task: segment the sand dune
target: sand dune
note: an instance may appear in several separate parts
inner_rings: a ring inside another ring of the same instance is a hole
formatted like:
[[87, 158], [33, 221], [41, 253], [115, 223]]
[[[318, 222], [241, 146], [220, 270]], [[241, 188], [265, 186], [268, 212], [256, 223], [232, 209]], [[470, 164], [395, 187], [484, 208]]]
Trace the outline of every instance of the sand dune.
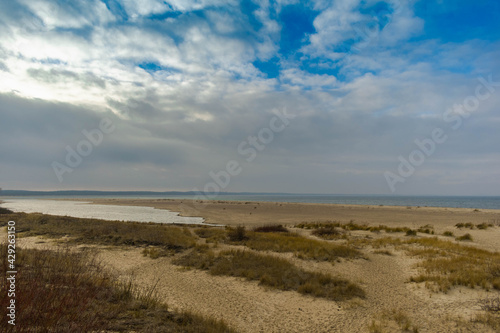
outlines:
[[[369, 332], [373, 321], [382, 325], [384, 332], [402, 332], [401, 327], [389, 314], [395, 312], [405, 315], [420, 332], [493, 332], [493, 330], [471, 323], [470, 319], [481, 312], [477, 301], [496, 292], [461, 287], [455, 288], [446, 294], [433, 292], [425, 288], [423, 284], [409, 283], [409, 277], [415, 274], [417, 269], [414, 265], [419, 260], [396, 249], [391, 249], [392, 256], [375, 253], [371, 248], [363, 249], [366, 259], [345, 260], [335, 263], [301, 260], [289, 253], [272, 255], [282, 256], [304, 269], [324, 272], [343, 277], [360, 284], [367, 293], [366, 299], [354, 299], [349, 301], [337, 302], [307, 296], [291, 291], [277, 291], [262, 287], [258, 283], [232, 277], [211, 276], [205, 271], [187, 270], [171, 264], [172, 258], [165, 257], [154, 260], [143, 256], [139, 248], [112, 248], [100, 247], [100, 257], [105, 265], [124, 280], [132, 276], [139, 285], [149, 288], [157, 282], [158, 296], [173, 308], [194, 310], [202, 314], [225, 319], [233, 327], [242, 332]], [[194, 203], [178, 200], [121, 200], [100, 199], [95, 201], [101, 204], [142, 205], [182, 212], [183, 215], [204, 217], [209, 223], [240, 225], [257, 225], [269, 223], [293, 224], [299, 222], [333, 220], [347, 222], [354, 220], [359, 223], [414, 227], [429, 224], [434, 226], [437, 234], [450, 229], [457, 235], [467, 232], [454, 228], [457, 222], [471, 222], [475, 224], [491, 221], [498, 221], [499, 211], [483, 211], [475, 212], [469, 209], [381, 207], [303, 204], [211, 202], [194, 212]], [[494, 251], [500, 251], [500, 227], [494, 227], [487, 230], [467, 230], [475, 239], [467, 244]], [[48, 246], [33, 238], [19, 238], [19, 245], [30, 247]], [[363, 232], [354, 232], [355, 237], [367, 237]], [[306, 230], [296, 229], [304, 235], [313, 238]], [[230, 247], [220, 243], [221, 248]]]

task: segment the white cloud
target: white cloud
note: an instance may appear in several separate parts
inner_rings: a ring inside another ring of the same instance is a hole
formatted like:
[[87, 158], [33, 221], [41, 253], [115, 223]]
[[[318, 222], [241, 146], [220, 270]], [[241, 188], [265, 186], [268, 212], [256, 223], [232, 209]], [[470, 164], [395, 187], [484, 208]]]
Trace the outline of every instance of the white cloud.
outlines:
[[292, 85], [298, 85], [303, 87], [319, 89], [324, 88], [330, 88], [335, 86], [338, 84], [336, 79], [334, 76], [326, 75], [311, 74], [307, 72], [295, 68], [286, 69], [280, 72], [280, 76], [281, 80]]
[[42, 20], [46, 28], [50, 30], [58, 27], [65, 28], [81, 28], [93, 24], [106, 24], [115, 20], [114, 16], [107, 8], [105, 4], [98, 0], [93, 0], [82, 2], [78, 1], [72, 2], [57, 2], [45, 0], [18, 0], [23, 4], [29, 8], [32, 12]]

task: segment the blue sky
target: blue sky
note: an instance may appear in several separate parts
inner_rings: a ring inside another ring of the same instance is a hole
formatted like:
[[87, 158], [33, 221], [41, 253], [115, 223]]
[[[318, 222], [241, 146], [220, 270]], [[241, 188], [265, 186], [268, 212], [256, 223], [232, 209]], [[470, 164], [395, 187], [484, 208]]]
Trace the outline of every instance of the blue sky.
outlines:
[[[499, 110], [500, 82], [500, 2], [483, 0], [397, 1], [348, 0], [303, 2], [290, 0], [270, 1], [198, 0], [194, 1], [124, 0], [65, 1], [61, 0], [0, 0], [0, 187], [18, 189], [201, 190], [232, 161], [236, 161], [242, 170], [219, 190], [232, 191], [364, 194], [433, 194], [500, 195]], [[415, 140], [430, 139], [435, 128], [442, 129], [446, 137], [407, 178], [397, 171], [402, 159], [418, 156]], [[98, 129], [103, 118], [112, 120], [113, 129], [73, 168], [66, 161], [69, 148], [75, 150], [86, 138], [83, 132]], [[292, 115], [285, 130], [274, 133], [262, 149], [252, 146], [249, 138], [265, 132], [274, 116], [282, 111]], [[467, 115], [455, 106], [478, 102]], [[256, 149], [256, 158], [248, 161], [250, 149]], [[478, 100], [477, 91], [488, 94]], [[485, 79], [489, 86], [478, 87]]]

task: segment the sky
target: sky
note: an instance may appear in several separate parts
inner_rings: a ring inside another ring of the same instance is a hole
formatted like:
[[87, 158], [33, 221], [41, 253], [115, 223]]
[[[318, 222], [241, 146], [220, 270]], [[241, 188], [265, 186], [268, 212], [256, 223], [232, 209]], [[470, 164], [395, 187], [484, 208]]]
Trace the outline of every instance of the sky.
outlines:
[[500, 195], [500, 2], [494, 0], [388, 0], [278, 1], [256, 0], [169, 0], [0, 0], [0, 187], [7, 189], [46, 190], [128, 190], [226, 192], [273, 192], [337, 194], [452, 195]]

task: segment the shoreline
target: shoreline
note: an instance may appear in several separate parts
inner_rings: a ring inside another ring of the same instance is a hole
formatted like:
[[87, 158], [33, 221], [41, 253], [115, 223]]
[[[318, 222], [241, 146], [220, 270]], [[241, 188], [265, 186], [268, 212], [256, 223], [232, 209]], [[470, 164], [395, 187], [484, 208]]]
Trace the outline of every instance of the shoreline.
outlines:
[[428, 224], [435, 224], [445, 226], [453, 226], [457, 223], [500, 223], [500, 210], [441, 207], [382, 206], [368, 205], [355, 205], [315, 203], [297, 203], [254, 201], [230, 201], [226, 200], [198, 201], [187, 199], [110, 199], [96, 198], [87, 200], [95, 204], [142, 206], [153, 207], [157, 209], [167, 209], [186, 217], [201, 217], [205, 219], [205, 223], [232, 225], [293, 224], [304, 222], [331, 221], [349, 222], [354, 220], [358, 223], [395, 225], [410, 224], [417, 226]]

